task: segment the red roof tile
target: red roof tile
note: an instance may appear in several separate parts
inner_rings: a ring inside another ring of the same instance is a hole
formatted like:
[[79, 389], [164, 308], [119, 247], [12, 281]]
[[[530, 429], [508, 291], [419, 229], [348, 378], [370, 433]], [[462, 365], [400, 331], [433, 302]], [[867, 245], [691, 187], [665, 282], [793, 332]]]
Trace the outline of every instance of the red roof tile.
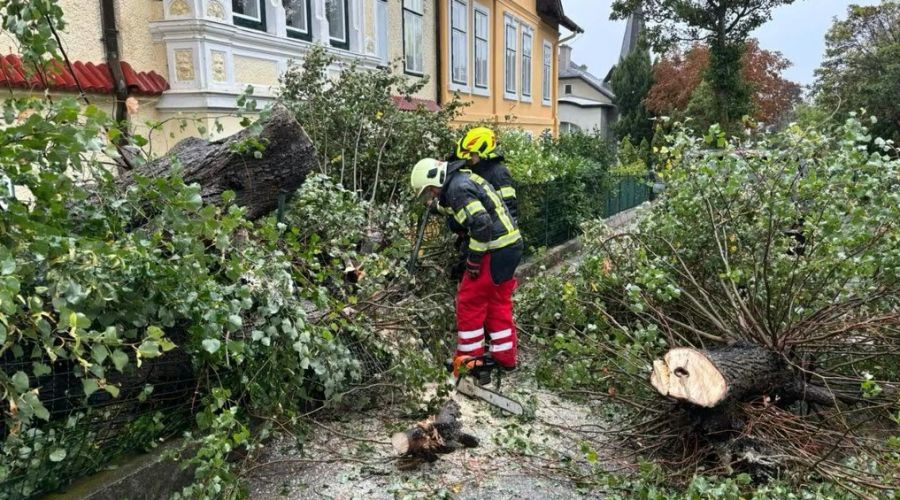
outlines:
[[395, 104], [400, 110], [407, 111], [414, 111], [420, 106], [429, 111], [436, 112], [440, 110], [440, 106], [434, 100], [430, 100], [411, 97], [395, 96], [391, 96]]
[[[83, 90], [89, 93], [111, 94], [115, 91], [112, 75], [105, 63], [97, 65], [89, 62], [76, 61], [72, 63], [74, 75], [61, 62], [55, 61], [50, 63], [44, 77], [47, 81], [46, 86], [41, 76], [32, 70], [25, 71], [21, 58], [15, 53], [0, 57], [0, 88], [11, 87], [30, 89], [43, 89], [48, 87], [52, 90], [67, 91], [77, 91], [76, 77]], [[122, 61], [120, 63], [129, 94], [146, 95], [158, 95], [170, 88], [165, 78], [154, 72], [136, 72], [129, 63]]]

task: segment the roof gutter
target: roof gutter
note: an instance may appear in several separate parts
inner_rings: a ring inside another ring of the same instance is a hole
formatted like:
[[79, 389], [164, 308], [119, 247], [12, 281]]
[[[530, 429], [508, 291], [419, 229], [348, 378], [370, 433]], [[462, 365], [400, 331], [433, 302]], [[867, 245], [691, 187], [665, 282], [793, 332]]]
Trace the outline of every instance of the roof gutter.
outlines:
[[563, 38], [558, 41], [559, 44], [563, 44], [571, 40], [577, 36], [578, 35], [582, 33], [583, 32], [574, 32], [569, 35]]

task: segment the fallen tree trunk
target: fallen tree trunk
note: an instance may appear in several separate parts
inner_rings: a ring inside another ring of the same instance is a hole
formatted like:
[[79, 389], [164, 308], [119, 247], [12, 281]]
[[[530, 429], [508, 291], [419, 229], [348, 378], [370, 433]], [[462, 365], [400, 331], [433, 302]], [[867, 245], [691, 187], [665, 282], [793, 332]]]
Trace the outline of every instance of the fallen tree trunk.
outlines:
[[[284, 106], [276, 106], [258, 132], [248, 128], [226, 138], [212, 142], [197, 138], [188, 138], [181, 141], [166, 155], [123, 174], [118, 181], [122, 187], [132, 184], [134, 174], [153, 178], [165, 176], [175, 167], [180, 167], [185, 183], [199, 183], [204, 203], [220, 203], [222, 193], [229, 190], [236, 194], [236, 203], [245, 208], [248, 219], [256, 219], [273, 211], [278, 205], [279, 196], [293, 193], [316, 166], [315, 149], [302, 127]], [[261, 145], [262, 149], [255, 148], [255, 144]]]
[[745, 343], [738, 343], [730, 346], [714, 350], [700, 350], [692, 348], [674, 348], [667, 352], [662, 359], [654, 361], [650, 381], [654, 388], [661, 394], [705, 408], [714, 408], [728, 400], [740, 401], [767, 394], [774, 399], [776, 395], [786, 396], [796, 391], [795, 376], [781, 355], [761, 346]]
[[437, 415], [418, 423], [406, 431], [395, 433], [392, 437], [391, 442], [396, 452], [402, 456], [419, 458], [432, 462], [437, 459], [437, 454], [451, 452], [460, 447], [478, 447], [478, 441], [476, 437], [462, 431], [462, 425], [459, 420], [460, 412], [458, 404], [450, 399], [442, 408]]

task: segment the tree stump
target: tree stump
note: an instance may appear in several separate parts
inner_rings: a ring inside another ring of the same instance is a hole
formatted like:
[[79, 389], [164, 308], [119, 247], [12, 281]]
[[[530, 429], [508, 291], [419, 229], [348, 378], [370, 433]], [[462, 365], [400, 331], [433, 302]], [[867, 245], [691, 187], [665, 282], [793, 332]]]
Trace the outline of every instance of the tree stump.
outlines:
[[402, 432], [395, 433], [391, 440], [394, 449], [400, 456], [418, 458], [431, 462], [437, 460], [437, 454], [449, 453], [461, 447], [478, 447], [478, 441], [476, 437], [462, 431], [462, 425], [459, 420], [460, 412], [458, 404], [451, 399], [442, 408], [437, 415], [429, 418]]
[[[315, 149], [307, 135], [292, 113], [286, 108], [279, 105], [274, 108], [258, 133], [248, 128], [226, 138], [212, 142], [197, 138], [188, 138], [181, 141], [166, 155], [123, 174], [118, 181], [120, 186], [130, 186], [135, 174], [153, 178], [168, 175], [174, 167], [179, 166], [185, 183], [198, 183], [201, 187], [201, 195], [205, 203], [219, 203], [223, 192], [230, 190], [236, 194], [236, 204], [245, 207], [247, 217], [253, 221], [273, 211], [278, 205], [279, 196], [292, 194], [316, 166]], [[258, 158], [252, 149], [237, 147], [251, 139], [255, 139], [265, 146]]]
[[661, 360], [654, 360], [650, 381], [654, 388], [661, 394], [705, 408], [714, 408], [728, 400], [742, 401], [766, 394], [773, 397], [777, 394], [793, 394], [796, 390], [796, 378], [781, 355], [764, 347], [747, 343], [739, 343], [715, 350], [700, 350], [692, 348], [675, 348], [668, 351]]

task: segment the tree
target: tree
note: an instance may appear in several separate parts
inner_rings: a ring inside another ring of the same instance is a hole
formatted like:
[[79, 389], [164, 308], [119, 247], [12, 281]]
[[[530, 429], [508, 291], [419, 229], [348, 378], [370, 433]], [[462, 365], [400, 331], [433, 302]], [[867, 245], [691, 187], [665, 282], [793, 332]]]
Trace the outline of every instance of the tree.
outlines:
[[728, 126], [750, 110], [750, 91], [741, 79], [740, 60], [745, 47], [745, 41], [751, 32], [771, 18], [771, 12], [776, 6], [791, 4], [794, 0], [655, 0], [615, 0], [611, 19], [623, 19], [639, 9], [643, 12], [645, 18], [654, 24], [647, 29], [648, 37], [656, 51], [664, 52], [676, 44], [686, 42], [704, 42], [710, 46], [710, 63], [704, 75], [713, 93], [714, 115], [723, 126]]
[[638, 143], [643, 139], [649, 139], [652, 135], [652, 125], [649, 114], [645, 108], [644, 101], [653, 83], [652, 66], [649, 51], [644, 42], [641, 42], [638, 47], [627, 56], [614, 68], [611, 79], [611, 86], [615, 95], [614, 102], [618, 109], [619, 117], [613, 128], [618, 139], [630, 136], [632, 141]]
[[900, 56], [900, 2], [886, 1], [878, 6], [865, 6], [851, 5], [848, 9], [848, 17], [844, 20], [836, 20], [826, 35], [826, 56], [821, 66], [816, 72], [817, 79], [814, 88], [815, 103], [827, 110], [836, 111], [842, 117], [853, 111], [864, 108], [879, 120], [871, 127], [875, 135], [900, 141]]
[[[703, 82], [703, 75], [709, 65], [710, 51], [706, 45], [698, 44], [686, 52], [674, 51], [659, 61], [654, 68], [654, 84], [649, 93], [645, 103], [647, 110], [656, 115], [677, 116], [686, 114], [704, 125], [712, 124], [716, 118], [711, 109], [714, 96], [708, 82]], [[778, 52], [761, 49], [757, 41], [751, 39], [747, 44], [741, 62], [741, 77], [750, 90], [750, 114], [755, 120], [769, 124], [781, 121], [791, 110], [800, 97], [800, 85], [784, 78], [780, 74], [792, 64]]]

